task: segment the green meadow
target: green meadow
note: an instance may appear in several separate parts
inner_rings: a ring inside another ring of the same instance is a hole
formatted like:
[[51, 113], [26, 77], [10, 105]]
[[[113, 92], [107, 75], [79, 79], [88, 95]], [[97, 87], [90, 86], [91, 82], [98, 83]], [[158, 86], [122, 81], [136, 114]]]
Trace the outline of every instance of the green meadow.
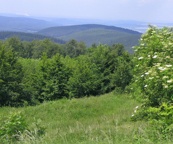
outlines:
[[[10, 113], [21, 112], [24, 116], [26, 122], [29, 128], [36, 132], [38, 124], [44, 130], [44, 134], [37, 136], [33, 133], [29, 134], [25, 131], [20, 137], [20, 141], [11, 143], [42, 144], [132, 144], [149, 143], [153, 144], [158, 143], [162, 144], [166, 141], [160, 141], [158, 132], [158, 139], [154, 136], [147, 132], [152, 132], [149, 128], [148, 130], [149, 125], [147, 122], [141, 121], [135, 122], [131, 121], [131, 116], [133, 113], [136, 106], [140, 106], [140, 103], [133, 99], [131, 94], [120, 94], [110, 93], [96, 97], [89, 97], [78, 99], [64, 99], [56, 101], [46, 102], [42, 104], [35, 106], [31, 106], [20, 108], [2, 107], [0, 110], [0, 114], [1, 120], [6, 118]], [[167, 140], [166, 143], [170, 143]]]

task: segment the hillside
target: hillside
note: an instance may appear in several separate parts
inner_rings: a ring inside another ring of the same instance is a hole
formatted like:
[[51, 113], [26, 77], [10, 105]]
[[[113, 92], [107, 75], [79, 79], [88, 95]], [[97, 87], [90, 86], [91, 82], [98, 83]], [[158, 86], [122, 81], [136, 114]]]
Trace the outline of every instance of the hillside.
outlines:
[[44, 28], [46, 28], [51, 26], [54, 25], [49, 22], [44, 20], [35, 19], [33, 18], [23, 17], [14, 17], [0, 16], [0, 31], [12, 31], [29, 32], [35, 32]]
[[99, 44], [106, 44], [111, 45], [117, 43], [122, 43], [125, 47], [127, 49], [131, 49], [131, 47], [138, 44], [138, 39], [140, 38], [141, 34], [141, 33], [131, 30], [118, 27], [101, 25], [91, 24], [87, 24], [85, 25], [65, 26], [53, 27], [44, 29], [39, 31], [38, 34], [47, 35], [45, 36], [50, 36], [62, 39], [66, 41], [70, 40], [71, 39], [75, 39], [78, 41], [82, 41], [86, 43], [88, 45], [86, 46], [90, 46], [94, 43]]
[[[55, 144], [78, 144], [82, 143], [87, 144], [91, 143], [92, 144], [100, 143], [104, 144], [123, 143], [130, 143], [133, 139], [133, 133], [139, 125], [129, 121], [134, 108], [138, 103], [126, 95], [116, 95], [112, 93], [98, 97], [94, 97], [79, 99], [75, 99], [69, 100], [65, 99], [57, 101], [48, 102], [37, 106], [32, 107], [16, 108], [10, 108], [8, 107], [0, 109], [0, 119], [4, 115], [8, 116], [10, 112], [21, 111], [25, 116], [27, 122], [32, 129], [34, 124], [39, 122], [39, 125], [45, 128], [45, 134], [41, 137], [35, 137], [31, 135], [26, 137], [25, 135], [23, 143], [36, 143], [40, 144], [44, 143]], [[30, 136], [32, 138], [29, 140]]]
[[[161, 144], [165, 143], [168, 144], [172, 144], [172, 141], [168, 139], [163, 140], [160, 135], [159, 131], [152, 130], [152, 127], [147, 122], [143, 121], [134, 122], [130, 120], [130, 118], [136, 106], [141, 104], [140, 103], [131, 98], [131, 94], [115, 94], [111, 93], [97, 97], [93, 97], [78, 99], [74, 99], [70, 100], [66, 99], [58, 100], [59, 101], [46, 102], [40, 105], [20, 108], [2, 107], [0, 110], [0, 123], [12, 113], [17, 112], [21, 112], [24, 116], [25, 120], [29, 127], [30, 131], [27, 131], [18, 138], [22, 141], [17, 142], [20, 144], [30, 144], [34, 143], [41, 144], [100, 144], [154, 144]], [[40, 131], [40, 135], [36, 134]]]
[[47, 39], [47, 38], [53, 41], [54, 42], [58, 43], [63, 44], [66, 42], [60, 39], [55, 38], [48, 36], [46, 36], [38, 34], [30, 33], [18, 32], [6, 31], [2, 31], [4, 32], [0, 32], [0, 40], [4, 40], [9, 38], [12, 37], [17, 37], [21, 39], [23, 41], [27, 41], [40, 40]]

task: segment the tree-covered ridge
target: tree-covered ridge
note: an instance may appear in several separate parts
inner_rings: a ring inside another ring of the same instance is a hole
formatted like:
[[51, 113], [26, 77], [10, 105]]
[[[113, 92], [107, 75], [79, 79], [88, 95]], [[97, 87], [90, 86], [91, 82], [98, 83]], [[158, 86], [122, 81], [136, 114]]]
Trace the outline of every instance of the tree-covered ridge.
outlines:
[[87, 24], [83, 25], [79, 25], [65, 26], [52, 27], [43, 29], [37, 32], [39, 33], [47, 35], [54, 36], [58, 37], [67, 35], [78, 32], [87, 30], [92, 29], [100, 29], [111, 30], [124, 32], [134, 34], [140, 34], [139, 32], [123, 28], [112, 26], [101, 25], [95, 24]]
[[54, 38], [49, 36], [45, 36], [40, 34], [32, 33], [19, 32], [9, 31], [1, 31], [0, 34], [0, 40], [5, 40], [12, 37], [17, 37], [21, 40], [24, 41], [28, 41], [41, 40], [48, 39], [52, 40], [52, 41], [60, 44], [64, 44], [66, 42], [60, 39]]
[[67, 26], [53, 27], [45, 29], [42, 30], [38, 32], [38, 34], [47, 35], [45, 36], [50, 36], [62, 39], [66, 41], [68, 41], [72, 39], [74, 39], [78, 41], [82, 41], [86, 43], [87, 46], [91, 46], [94, 43], [99, 44], [103, 44], [112, 45], [116, 43], [120, 43], [124, 45], [126, 50], [127, 50], [130, 52], [134, 51], [130, 48], [133, 46], [138, 44], [138, 41], [141, 35], [141, 33], [131, 30], [118, 27], [92, 24], [88, 24], [86, 25], [81, 25]]

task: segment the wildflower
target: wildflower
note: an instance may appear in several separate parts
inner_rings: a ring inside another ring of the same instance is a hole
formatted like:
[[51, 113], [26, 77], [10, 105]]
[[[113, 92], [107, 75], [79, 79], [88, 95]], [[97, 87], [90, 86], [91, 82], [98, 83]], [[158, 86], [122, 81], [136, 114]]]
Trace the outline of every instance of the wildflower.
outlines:
[[162, 67], [157, 68], [162, 71], [166, 70], [166, 68]]
[[167, 79], [167, 83], [172, 83], [173, 81], [172, 79], [168, 80]]
[[149, 77], [150, 81], [151, 80], [155, 77]]
[[130, 115], [133, 117], [134, 115], [135, 114]]
[[141, 77], [144, 77], [144, 75], [141, 75]]
[[157, 63], [154, 65], [159, 66], [161, 65], [161, 63]]
[[157, 58], [157, 55], [154, 55], [153, 57], [154, 59]]
[[143, 86], [146, 88], [148, 85]]
[[168, 68], [173, 66], [170, 64], [169, 64], [165, 66], [168, 67]]
[[172, 43], [170, 42], [167, 44], [172, 46]]
[[135, 109], [138, 109], [139, 107], [140, 106], [136, 106]]
[[170, 78], [167, 76], [163, 76], [163, 80], [164, 79]]
[[147, 75], [150, 73], [148, 72], [144, 73]]
[[168, 85], [165, 85], [164, 88], [168, 88]]
[[144, 59], [143, 58], [143, 57], [139, 57], [138, 60]]

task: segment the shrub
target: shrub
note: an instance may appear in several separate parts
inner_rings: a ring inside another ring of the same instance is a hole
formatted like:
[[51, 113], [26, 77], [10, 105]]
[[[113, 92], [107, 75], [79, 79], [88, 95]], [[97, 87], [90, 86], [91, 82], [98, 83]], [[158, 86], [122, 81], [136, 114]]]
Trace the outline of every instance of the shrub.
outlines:
[[21, 113], [14, 113], [10, 115], [8, 119], [7, 119], [1, 124], [0, 129], [0, 137], [3, 141], [5, 139], [10, 141], [10, 140], [14, 141], [12, 140], [17, 140], [20, 133], [21, 133], [25, 132], [23, 131], [27, 129], [27, 125], [23, 116]]
[[135, 66], [135, 76], [137, 85], [139, 85], [146, 101], [145, 105], [156, 107], [160, 106], [163, 102], [170, 103], [172, 102], [173, 98], [173, 77], [172, 73], [173, 67], [173, 34], [170, 29], [166, 28], [158, 29], [154, 27], [150, 27], [146, 33], [141, 38], [139, 46], [135, 46], [135, 54], [134, 61], [136, 65]]
[[[151, 129], [156, 131], [161, 134], [162, 134], [162, 138], [168, 138], [170, 139], [173, 134], [173, 108], [172, 104], [173, 100], [173, 77], [172, 73], [173, 69], [173, 34], [170, 28], [165, 28], [159, 29], [155, 27], [150, 27], [148, 30], [141, 38], [139, 45], [135, 47], [135, 55], [134, 59], [135, 67], [135, 84], [138, 85], [143, 95], [143, 104], [140, 109], [133, 114], [132, 117], [133, 120], [148, 120], [151, 124]], [[169, 135], [171, 137], [168, 137], [168, 133]]]
[[30, 142], [38, 140], [40, 137], [41, 136], [45, 134], [45, 129], [44, 127], [40, 125], [39, 121], [32, 123], [31, 128], [29, 128], [29, 127], [25, 120], [24, 115], [20, 112], [15, 112], [17, 113], [12, 113], [9, 117], [4, 120], [3, 121], [0, 126], [0, 141], [3, 143], [14, 143], [18, 141], [25, 143], [26, 142], [30, 143]]

